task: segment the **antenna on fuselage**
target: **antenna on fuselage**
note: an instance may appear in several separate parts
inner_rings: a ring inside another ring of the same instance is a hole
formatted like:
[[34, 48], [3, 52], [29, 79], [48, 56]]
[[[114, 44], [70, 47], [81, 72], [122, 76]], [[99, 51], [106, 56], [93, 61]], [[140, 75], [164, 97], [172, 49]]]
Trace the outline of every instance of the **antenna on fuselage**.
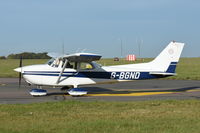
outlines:
[[64, 56], [65, 52], [64, 47], [65, 49], [64, 44], [64, 40], [63, 38], [62, 45], [62, 53]]

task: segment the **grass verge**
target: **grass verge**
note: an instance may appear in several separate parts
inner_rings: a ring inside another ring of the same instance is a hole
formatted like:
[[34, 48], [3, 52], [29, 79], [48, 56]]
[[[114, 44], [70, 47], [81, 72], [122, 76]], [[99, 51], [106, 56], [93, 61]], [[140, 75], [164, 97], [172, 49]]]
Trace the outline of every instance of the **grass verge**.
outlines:
[[5, 133], [50, 133], [55, 133], [53, 132], [62, 133], [121, 133], [128, 133], [132, 132], [141, 133], [186, 133], [190, 132], [195, 133], [199, 133], [200, 129], [200, 100], [185, 100], [181, 101], [175, 100], [171, 100], [169, 101], [150, 101], [128, 102], [88, 102], [70, 101], [58, 102], [44, 103], [32, 104], [10, 105], [0, 105], [0, 132]]

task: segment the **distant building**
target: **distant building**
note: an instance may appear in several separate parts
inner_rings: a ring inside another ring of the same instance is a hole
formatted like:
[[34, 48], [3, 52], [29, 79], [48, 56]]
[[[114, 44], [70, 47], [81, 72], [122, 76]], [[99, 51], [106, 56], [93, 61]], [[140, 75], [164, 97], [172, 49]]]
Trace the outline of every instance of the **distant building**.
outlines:
[[127, 55], [126, 58], [127, 61], [136, 61], [136, 56], [134, 55]]

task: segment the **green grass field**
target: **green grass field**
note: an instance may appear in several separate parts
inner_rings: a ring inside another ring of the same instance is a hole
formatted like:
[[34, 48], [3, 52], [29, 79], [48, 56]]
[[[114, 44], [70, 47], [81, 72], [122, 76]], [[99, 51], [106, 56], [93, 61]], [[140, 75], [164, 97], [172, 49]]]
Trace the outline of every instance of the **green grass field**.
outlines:
[[199, 133], [200, 129], [200, 100], [189, 100], [175, 101], [171, 100], [169, 101], [149, 101], [127, 102], [85, 102], [73, 101], [57, 102], [32, 104], [10, 105], [0, 105], [0, 133], [68, 133]]
[[[179, 63], [177, 69], [177, 71], [178, 75], [176, 76], [170, 77], [166, 79], [186, 80], [200, 80], [200, 58], [182, 58]], [[13, 71], [13, 69], [19, 66], [19, 60], [14, 60], [11, 59], [7, 60], [0, 60], [0, 77], [18, 77], [18, 73]], [[128, 61], [122, 60], [118, 62], [114, 62], [113, 59], [103, 59], [97, 62], [103, 65], [114, 65], [127, 64], [134, 63], [147, 62], [153, 60], [151, 59], [145, 59], [134, 62], [130, 62]], [[46, 62], [47, 60], [38, 59], [35, 59], [31, 60], [24, 60], [23, 63], [24, 67], [25, 65], [36, 64], [41, 64]]]
[[[91, 102], [69, 101], [43, 103], [27, 104], [12, 104], [8, 105], [0, 104], [0, 133], [76, 133], [191, 133], [199, 133], [200, 129], [200, 100], [167, 100], [159, 101], [144, 101], [122, 102], [106, 102], [96, 101]], [[181, 59], [177, 69], [178, 76], [175, 76], [167, 79], [175, 79], [200, 80], [200, 58], [185, 58]], [[17, 77], [19, 74], [12, 70], [18, 66], [20, 60], [0, 60], [1, 65], [0, 68], [1, 77]], [[98, 62], [103, 65], [115, 65], [132, 63], [127, 61], [115, 62], [112, 59], [104, 59]], [[24, 60], [24, 65], [45, 63], [48, 60]], [[143, 61], [137, 61], [136, 63], [149, 61], [152, 59], [146, 59]]]

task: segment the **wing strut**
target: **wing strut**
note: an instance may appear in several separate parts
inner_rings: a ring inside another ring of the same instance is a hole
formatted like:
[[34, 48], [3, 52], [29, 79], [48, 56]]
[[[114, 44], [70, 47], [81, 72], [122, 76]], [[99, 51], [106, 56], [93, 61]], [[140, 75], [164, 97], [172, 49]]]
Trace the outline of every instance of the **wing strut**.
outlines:
[[62, 75], [66, 67], [68, 61], [66, 59], [65, 62], [61, 71], [59, 75], [58, 79], [56, 83], [57, 85], [59, 83]]

